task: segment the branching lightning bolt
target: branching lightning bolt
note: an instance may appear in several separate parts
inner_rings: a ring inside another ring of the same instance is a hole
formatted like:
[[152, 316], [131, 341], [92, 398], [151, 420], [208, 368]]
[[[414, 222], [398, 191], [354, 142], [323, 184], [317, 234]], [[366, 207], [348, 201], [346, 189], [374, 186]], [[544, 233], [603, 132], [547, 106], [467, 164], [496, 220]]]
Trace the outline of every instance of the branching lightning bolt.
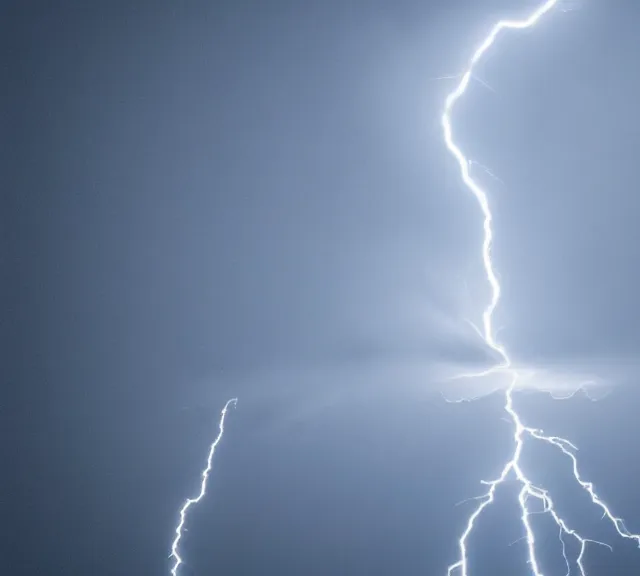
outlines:
[[488, 488], [486, 493], [474, 499], [479, 503], [467, 519], [466, 526], [458, 542], [459, 559], [448, 567], [448, 576], [469, 576], [468, 540], [482, 512], [494, 501], [497, 488], [510, 477], [515, 477], [521, 487], [518, 498], [527, 547], [528, 561], [533, 576], [543, 576], [537, 555], [535, 535], [531, 525], [531, 515], [540, 511], [531, 511], [530, 502], [535, 500], [541, 504], [543, 513], [548, 514], [556, 523], [568, 576], [571, 572], [571, 562], [567, 554], [565, 538], [573, 538], [579, 546], [580, 551], [575, 562], [581, 576], [586, 574], [583, 562], [587, 544], [592, 543], [612, 548], [607, 544], [584, 537], [568, 524], [558, 513], [551, 497], [546, 490], [533, 484], [520, 465], [520, 458], [526, 438], [542, 442], [558, 449], [570, 460], [573, 474], [577, 483], [590, 497], [592, 502], [602, 510], [603, 515], [622, 538], [633, 540], [640, 548], [640, 535], [629, 532], [622, 519], [615, 516], [596, 492], [592, 483], [583, 479], [579, 472], [575, 446], [566, 439], [545, 435], [542, 430], [525, 426], [515, 408], [513, 398], [518, 376], [505, 347], [497, 341], [493, 326], [493, 316], [501, 296], [501, 288], [492, 262], [491, 251], [493, 239], [492, 215], [487, 194], [470, 175], [471, 163], [452, 138], [451, 115], [456, 103], [464, 94], [473, 76], [475, 67], [503, 30], [532, 28], [558, 4], [558, 0], [547, 0], [523, 20], [500, 20], [475, 51], [457, 86], [447, 97], [442, 118], [442, 124], [446, 146], [457, 161], [463, 182], [476, 198], [484, 217], [484, 237], [482, 247], [482, 258], [487, 279], [491, 288], [491, 299], [483, 313], [481, 334], [486, 344], [500, 357], [500, 364], [481, 374], [468, 374], [461, 377], [476, 377], [500, 370], [510, 375], [510, 384], [505, 393], [505, 410], [514, 428], [514, 451], [497, 479], [483, 482]]
[[207, 483], [212, 468], [213, 458], [217, 447], [223, 436], [225, 420], [229, 406], [237, 404], [237, 398], [233, 398], [227, 401], [221, 412], [218, 435], [212, 443], [209, 450], [206, 465], [201, 474], [201, 482], [199, 494], [194, 498], [187, 498], [179, 512], [179, 521], [175, 530], [175, 537], [172, 544], [170, 558], [173, 558], [174, 562], [171, 571], [172, 576], [177, 576], [178, 570], [183, 561], [178, 551], [179, 545], [185, 528], [186, 516], [189, 509], [194, 505], [200, 502], [206, 494]]

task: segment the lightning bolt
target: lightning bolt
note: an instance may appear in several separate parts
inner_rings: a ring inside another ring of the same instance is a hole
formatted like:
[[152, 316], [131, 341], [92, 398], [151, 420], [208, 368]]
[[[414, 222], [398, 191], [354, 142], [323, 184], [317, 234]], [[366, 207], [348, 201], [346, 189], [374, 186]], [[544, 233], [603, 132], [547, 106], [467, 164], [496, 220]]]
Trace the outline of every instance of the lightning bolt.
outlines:
[[460, 377], [477, 377], [499, 371], [509, 374], [510, 383], [506, 391], [504, 408], [513, 427], [514, 449], [510, 459], [506, 462], [498, 479], [481, 482], [489, 488], [483, 495], [472, 499], [479, 502], [468, 518], [463, 532], [458, 541], [459, 556], [457, 561], [448, 567], [448, 576], [469, 576], [468, 540], [484, 510], [494, 502], [497, 487], [513, 476], [520, 486], [518, 499], [527, 547], [528, 561], [533, 576], [542, 576], [536, 549], [536, 540], [531, 524], [531, 516], [540, 512], [531, 510], [531, 502], [538, 502], [542, 508], [541, 512], [548, 514], [556, 524], [568, 575], [571, 573], [571, 563], [566, 551], [565, 538], [572, 538], [578, 543], [580, 551], [575, 562], [581, 576], [585, 576], [584, 558], [587, 545], [591, 543], [611, 548], [608, 544], [586, 538], [574, 529], [559, 515], [549, 492], [533, 484], [521, 467], [520, 458], [526, 439], [542, 442], [559, 450], [570, 460], [574, 478], [580, 488], [588, 494], [593, 504], [600, 508], [604, 517], [609, 521], [620, 537], [635, 541], [640, 548], [640, 535], [629, 532], [621, 518], [616, 517], [596, 492], [593, 484], [583, 479], [579, 472], [575, 446], [566, 439], [547, 435], [541, 430], [524, 425], [514, 405], [514, 392], [518, 379], [518, 375], [504, 346], [496, 340], [493, 325], [493, 316], [501, 296], [501, 289], [492, 260], [491, 253], [493, 238], [492, 215], [487, 194], [470, 175], [470, 162], [452, 138], [451, 114], [457, 102], [465, 93], [474, 74], [475, 67], [492, 45], [503, 30], [519, 30], [533, 27], [558, 4], [558, 0], [547, 0], [522, 20], [500, 20], [476, 49], [456, 88], [447, 96], [442, 119], [445, 145], [457, 161], [463, 182], [478, 202], [484, 217], [484, 237], [482, 245], [482, 259], [487, 279], [491, 289], [491, 299], [483, 313], [481, 336], [488, 347], [492, 349], [500, 359], [499, 365], [479, 374], [465, 374]]
[[178, 551], [179, 545], [185, 528], [186, 516], [189, 509], [200, 502], [206, 494], [207, 483], [212, 467], [213, 458], [217, 447], [224, 433], [224, 424], [228, 409], [230, 405], [237, 405], [237, 398], [233, 398], [227, 401], [221, 412], [219, 424], [219, 431], [217, 436], [210, 446], [205, 468], [202, 470], [200, 490], [198, 494], [195, 498], [187, 498], [179, 512], [179, 521], [175, 530], [175, 537], [171, 546], [171, 553], [169, 557], [175, 559], [171, 571], [171, 576], [177, 576], [178, 570], [183, 561]]

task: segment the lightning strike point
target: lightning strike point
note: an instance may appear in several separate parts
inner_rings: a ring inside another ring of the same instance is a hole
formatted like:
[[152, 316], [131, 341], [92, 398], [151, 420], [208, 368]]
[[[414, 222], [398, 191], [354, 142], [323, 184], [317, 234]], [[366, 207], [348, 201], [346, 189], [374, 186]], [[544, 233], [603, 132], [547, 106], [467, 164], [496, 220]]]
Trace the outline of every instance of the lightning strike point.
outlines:
[[[615, 515], [596, 492], [593, 484], [583, 479], [579, 471], [575, 445], [563, 438], [545, 435], [542, 430], [525, 426], [514, 406], [513, 398], [520, 376], [514, 367], [505, 347], [497, 340], [493, 325], [494, 313], [501, 298], [501, 288], [492, 260], [493, 218], [487, 194], [470, 175], [471, 163], [454, 140], [451, 122], [451, 114], [457, 102], [465, 93], [474, 74], [476, 65], [483, 57], [504, 29], [520, 30], [534, 27], [539, 20], [559, 4], [559, 0], [547, 0], [523, 20], [500, 20], [476, 49], [456, 88], [447, 96], [442, 117], [442, 125], [445, 145], [457, 162], [463, 183], [476, 199], [482, 212], [484, 235], [481, 252], [486, 277], [491, 289], [491, 298], [482, 315], [482, 330], [478, 330], [486, 345], [502, 359], [500, 365], [478, 373], [462, 374], [456, 378], [477, 378], [498, 372], [504, 372], [510, 374], [510, 384], [506, 391], [504, 408], [508, 421], [513, 427], [514, 451], [496, 480], [480, 482], [489, 488], [481, 495], [466, 500], [479, 502], [467, 519], [465, 528], [458, 541], [459, 556], [457, 561], [448, 567], [447, 576], [469, 576], [468, 540], [484, 510], [494, 502], [497, 487], [512, 478], [521, 485], [518, 499], [524, 536], [520, 539], [527, 542], [527, 560], [532, 576], [543, 576], [538, 559], [535, 535], [530, 522], [531, 514], [548, 514], [556, 524], [567, 574], [571, 573], [572, 563], [567, 554], [565, 538], [572, 537], [579, 546], [580, 551], [574, 562], [581, 576], [586, 576], [583, 562], [588, 543], [612, 549], [610, 545], [583, 536], [568, 524], [557, 512], [553, 499], [546, 490], [533, 484], [521, 466], [520, 458], [526, 439], [548, 444], [563, 453], [569, 460], [574, 478], [578, 486], [589, 495], [592, 503], [601, 509], [604, 519], [608, 520], [621, 538], [633, 541], [640, 547], [640, 535], [628, 531], [623, 520]], [[542, 509], [537, 512], [532, 511], [529, 503], [534, 501], [541, 503]]]
[[207, 485], [208, 479], [212, 469], [213, 459], [216, 449], [221, 440], [224, 433], [224, 428], [225, 420], [228, 410], [231, 405], [237, 406], [237, 398], [232, 398], [226, 402], [221, 412], [219, 423], [219, 431], [217, 436], [210, 446], [205, 468], [201, 471], [201, 481], [199, 493], [193, 498], [187, 498], [179, 512], [179, 521], [175, 530], [175, 537], [172, 543], [169, 558], [173, 558], [174, 562], [171, 571], [171, 576], [177, 576], [179, 567], [183, 564], [183, 560], [178, 551], [183, 534], [187, 529], [185, 525], [187, 513], [190, 508], [200, 502], [206, 494]]

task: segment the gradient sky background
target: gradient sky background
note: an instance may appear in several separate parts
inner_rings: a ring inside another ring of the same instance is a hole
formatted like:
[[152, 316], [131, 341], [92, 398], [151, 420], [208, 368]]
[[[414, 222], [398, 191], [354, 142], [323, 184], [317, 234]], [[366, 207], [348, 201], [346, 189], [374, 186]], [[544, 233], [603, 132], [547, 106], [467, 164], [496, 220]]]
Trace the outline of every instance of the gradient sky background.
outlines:
[[[511, 447], [511, 431], [502, 418], [500, 397], [463, 405], [445, 405], [433, 392], [431, 373], [435, 363], [483, 361], [488, 355], [462, 318], [477, 320], [488, 296], [479, 258], [481, 219], [442, 143], [439, 116], [451, 81], [432, 78], [460, 71], [473, 47], [499, 15], [520, 13], [536, 3], [501, 0], [298, 2], [155, 2], [5, 2], [0, 10], [3, 85], [2, 285], [6, 291], [2, 326], [6, 390], [2, 402], [2, 567], [11, 575], [164, 574], [178, 506], [193, 491], [222, 406], [231, 393], [241, 397], [217, 456], [209, 496], [190, 517], [183, 574], [444, 574], [469, 509], [454, 503], [481, 492], [480, 479], [493, 477]], [[495, 259], [504, 288], [500, 337], [521, 361], [573, 363], [620, 356], [632, 359], [640, 347], [637, 266], [640, 247], [636, 169], [640, 139], [638, 2], [572, 2], [580, 10], [550, 15], [536, 30], [502, 37], [481, 72], [496, 94], [476, 83], [454, 116], [456, 136], [472, 157], [491, 167], [505, 184], [487, 178], [496, 217]], [[580, 446], [584, 473], [633, 530], [640, 531], [638, 392], [631, 382], [599, 403], [522, 396], [517, 400], [528, 423], [571, 438]], [[566, 500], [566, 514], [615, 546], [615, 554], [594, 548], [587, 563], [592, 575], [634, 573], [640, 569], [640, 551], [614, 539], [570, 487], [568, 465], [547, 451], [530, 451], [531, 470]], [[518, 525], [510, 486], [473, 541], [474, 574], [526, 573]], [[556, 532], [539, 532], [544, 566], [558, 567]]]

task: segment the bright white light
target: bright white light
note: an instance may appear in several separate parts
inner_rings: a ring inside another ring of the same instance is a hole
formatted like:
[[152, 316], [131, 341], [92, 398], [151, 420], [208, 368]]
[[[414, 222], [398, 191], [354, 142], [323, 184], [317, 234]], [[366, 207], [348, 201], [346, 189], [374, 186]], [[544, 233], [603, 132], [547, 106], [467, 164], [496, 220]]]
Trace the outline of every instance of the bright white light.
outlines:
[[198, 494], [195, 498], [188, 498], [184, 503], [179, 513], [179, 521], [175, 531], [175, 537], [171, 547], [171, 551], [170, 558], [174, 558], [174, 563], [171, 569], [172, 576], [177, 576], [179, 566], [184, 562], [178, 552], [179, 545], [183, 534], [187, 511], [194, 505], [200, 502], [206, 494], [207, 483], [212, 467], [213, 457], [216, 449], [224, 433], [224, 425], [226, 416], [229, 406], [237, 404], [237, 398], [233, 398], [227, 401], [227, 402], [222, 410], [219, 425], [219, 433], [213, 442], [210, 447], [206, 465], [201, 474], [201, 479], [200, 490]]
[[476, 498], [479, 503], [467, 519], [466, 527], [459, 539], [459, 559], [448, 567], [448, 576], [469, 576], [467, 543], [478, 519], [487, 506], [494, 502], [497, 487], [509, 477], [515, 478], [520, 484], [519, 502], [527, 549], [528, 562], [533, 576], [542, 576], [537, 555], [535, 536], [530, 521], [532, 511], [529, 504], [532, 500], [540, 502], [544, 512], [550, 516], [556, 524], [568, 575], [571, 571], [571, 559], [567, 556], [564, 537], [574, 538], [581, 548], [575, 562], [581, 576], [586, 576], [583, 562], [587, 543], [593, 543], [608, 547], [609, 545], [586, 538], [569, 526], [557, 512], [553, 500], [547, 491], [533, 484], [521, 467], [520, 458], [525, 439], [540, 441], [558, 449], [571, 460], [574, 477], [579, 487], [586, 492], [621, 537], [635, 541], [640, 548], [640, 535], [629, 532], [622, 519], [615, 516], [595, 491], [593, 484], [583, 479], [579, 472], [574, 445], [565, 439], [546, 435], [541, 430], [525, 426], [515, 408], [513, 400], [514, 391], [521, 386], [518, 381], [522, 376], [513, 365], [505, 347], [497, 341], [493, 327], [493, 315], [500, 300], [501, 288], [492, 263], [491, 250], [493, 239], [492, 216], [487, 194], [470, 175], [471, 163], [453, 140], [451, 122], [451, 113], [456, 103], [465, 93], [474, 72], [475, 66], [485, 54], [502, 30], [532, 28], [546, 14], [558, 4], [558, 0], [547, 0], [523, 20], [501, 20], [493, 28], [474, 53], [456, 88], [447, 96], [442, 121], [445, 144], [458, 163], [463, 182], [476, 198], [484, 217], [484, 237], [482, 245], [482, 258], [487, 279], [491, 288], [491, 299], [483, 313], [483, 324], [480, 334], [484, 341], [501, 359], [500, 365], [480, 373], [462, 374], [462, 378], [478, 378], [499, 373], [510, 378], [505, 393], [505, 409], [514, 427], [514, 451], [497, 479], [483, 482], [488, 488], [486, 493]]

